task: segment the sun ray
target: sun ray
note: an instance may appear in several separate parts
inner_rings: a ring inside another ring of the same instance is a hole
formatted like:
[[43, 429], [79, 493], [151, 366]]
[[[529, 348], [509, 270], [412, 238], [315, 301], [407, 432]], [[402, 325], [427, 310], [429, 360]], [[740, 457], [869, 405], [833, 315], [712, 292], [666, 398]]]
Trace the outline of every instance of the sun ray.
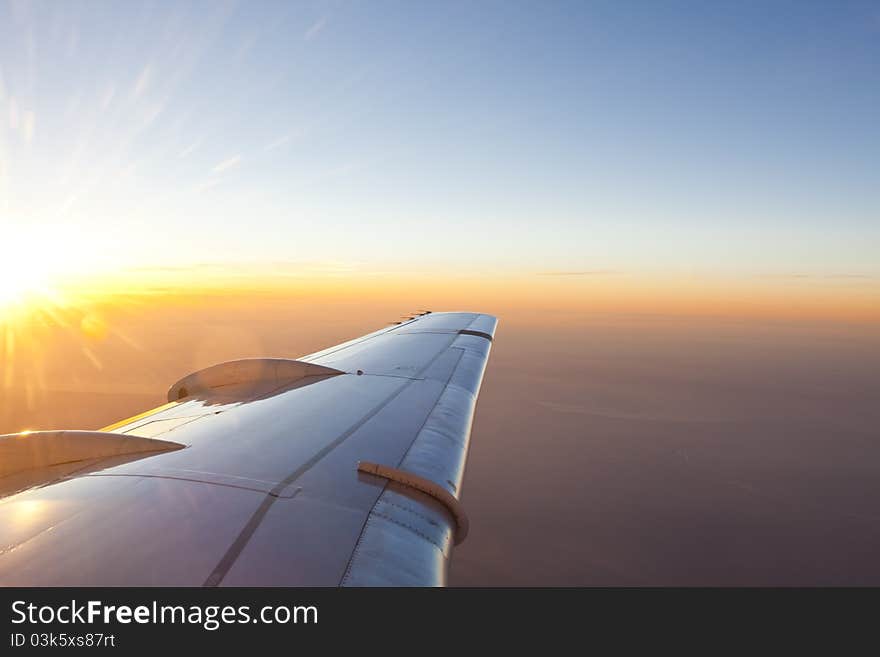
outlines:
[[5, 346], [4, 355], [4, 389], [8, 391], [12, 388], [14, 378], [15, 356], [15, 328], [11, 325], [5, 323], [4, 328], [5, 338], [4, 342]]

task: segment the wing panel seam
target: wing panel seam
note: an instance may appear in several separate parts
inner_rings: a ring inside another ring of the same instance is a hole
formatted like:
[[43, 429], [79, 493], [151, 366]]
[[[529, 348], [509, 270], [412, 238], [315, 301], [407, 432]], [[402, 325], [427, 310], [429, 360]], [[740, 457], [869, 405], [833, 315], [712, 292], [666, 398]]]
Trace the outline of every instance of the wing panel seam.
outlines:
[[[271, 506], [278, 497], [272, 493], [279, 492], [291, 484], [357, 431], [362, 426], [395, 399], [417, 379], [404, 379], [404, 383], [394, 391], [391, 395], [376, 406], [336, 439], [320, 450], [310, 459], [277, 484], [249, 520], [204, 583], [205, 588], [218, 586], [236, 561], [259, 526]], [[451, 348], [457, 335], [453, 334], [453, 338], [445, 348], [440, 350], [416, 375], [420, 375]], [[457, 348], [461, 353], [452, 374], [456, 370], [464, 353], [463, 349]], [[426, 416], [426, 422], [436, 404]], [[358, 541], [363, 532], [362, 528]]]

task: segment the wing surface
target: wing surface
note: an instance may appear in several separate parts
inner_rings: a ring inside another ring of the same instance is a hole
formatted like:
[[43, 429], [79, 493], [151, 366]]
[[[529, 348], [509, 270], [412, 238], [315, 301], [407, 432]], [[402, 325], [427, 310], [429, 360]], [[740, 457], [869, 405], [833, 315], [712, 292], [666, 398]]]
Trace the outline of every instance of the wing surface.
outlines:
[[81, 454], [81, 461], [48, 467], [44, 459], [25, 474], [38, 485], [0, 500], [0, 584], [31, 586], [85, 585], [256, 586], [302, 586], [443, 585], [453, 545], [467, 534], [467, 517], [459, 501], [474, 409], [498, 321], [488, 314], [456, 312], [428, 314], [298, 359], [250, 359], [223, 364], [187, 376], [170, 387], [168, 404], [103, 429], [108, 434], [143, 438], [174, 447], [122, 457]]

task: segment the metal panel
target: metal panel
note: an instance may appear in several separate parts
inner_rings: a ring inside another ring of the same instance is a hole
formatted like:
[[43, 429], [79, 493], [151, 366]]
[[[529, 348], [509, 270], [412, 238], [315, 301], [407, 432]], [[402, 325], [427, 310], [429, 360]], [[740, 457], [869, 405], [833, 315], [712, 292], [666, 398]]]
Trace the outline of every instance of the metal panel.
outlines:
[[[451, 550], [449, 541], [457, 528], [457, 523], [448, 510], [427, 495], [395, 483], [388, 486], [372, 510], [341, 584], [349, 586], [387, 585], [392, 586], [416, 585], [431, 586], [444, 584]], [[460, 496], [476, 400], [487, 362], [490, 342], [484, 338], [460, 334], [449, 351], [460, 350], [462, 355], [440, 397], [397, 468], [424, 478], [444, 488], [456, 499]], [[432, 538], [431, 533], [415, 526], [413, 501], [420, 510], [432, 508], [440, 514], [435, 520], [443, 531], [443, 541]], [[406, 497], [410, 503], [401, 502]]]
[[458, 495], [475, 400], [491, 343], [485, 337], [458, 334], [470, 326], [494, 335], [494, 319], [472, 313], [434, 313], [300, 359], [344, 370], [347, 374], [258, 388], [232, 385], [116, 424], [113, 431], [155, 435], [187, 447], [132, 463], [92, 463], [87, 474], [0, 500], [0, 583], [26, 585], [276, 585], [443, 584], [450, 552], [453, 521], [446, 509], [432, 498], [356, 470], [358, 461], [368, 460], [411, 469]]
[[11, 586], [198, 586], [263, 498], [260, 493], [223, 486], [160, 478], [118, 477], [83, 477], [15, 496], [0, 503], [0, 546], [0, 584]]

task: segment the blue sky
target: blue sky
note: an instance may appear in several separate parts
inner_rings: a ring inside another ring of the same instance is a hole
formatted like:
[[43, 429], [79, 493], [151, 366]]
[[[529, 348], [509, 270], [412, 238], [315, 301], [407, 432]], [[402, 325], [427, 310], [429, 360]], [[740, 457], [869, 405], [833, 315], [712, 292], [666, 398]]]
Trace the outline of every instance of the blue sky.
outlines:
[[3, 4], [0, 10], [0, 219], [17, 248], [76, 254], [90, 263], [152, 265], [265, 260], [336, 263], [365, 270], [455, 266], [474, 269], [667, 271], [745, 274], [880, 275], [880, 2], [262, 2], [222, 3], [48, 2]]

